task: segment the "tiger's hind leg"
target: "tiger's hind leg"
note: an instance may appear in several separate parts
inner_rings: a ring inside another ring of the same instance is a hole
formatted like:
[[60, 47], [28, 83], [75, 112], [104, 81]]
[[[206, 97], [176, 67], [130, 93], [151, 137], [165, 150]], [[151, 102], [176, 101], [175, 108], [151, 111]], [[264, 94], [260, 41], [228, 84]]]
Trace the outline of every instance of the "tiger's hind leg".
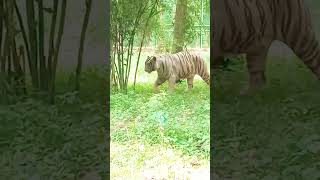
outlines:
[[267, 49], [265, 49], [259, 53], [248, 53], [247, 56], [247, 67], [249, 75], [249, 85], [244, 88], [240, 93], [242, 95], [249, 94], [257, 90], [258, 89], [263, 87], [266, 83], [265, 71], [266, 67], [267, 51]]
[[202, 73], [199, 74], [202, 79], [206, 82], [206, 84], [210, 86], [210, 75], [208, 71], [206, 70], [206, 66]]
[[320, 47], [319, 43], [316, 38], [314, 33], [311, 31], [304, 34], [304, 35], [300, 37], [300, 40], [296, 40], [299, 42], [292, 41], [296, 44], [288, 42], [287, 44], [294, 52], [303, 62], [316, 76], [320, 81]]

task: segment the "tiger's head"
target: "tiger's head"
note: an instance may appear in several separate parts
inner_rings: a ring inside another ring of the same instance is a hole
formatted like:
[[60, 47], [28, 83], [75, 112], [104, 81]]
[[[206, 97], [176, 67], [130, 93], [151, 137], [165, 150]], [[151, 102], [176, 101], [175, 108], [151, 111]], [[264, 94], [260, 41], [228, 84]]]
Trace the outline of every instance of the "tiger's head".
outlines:
[[146, 62], [145, 60], [145, 71], [149, 73], [150, 73], [156, 70], [156, 57], [154, 56], [149, 57], [148, 55]]

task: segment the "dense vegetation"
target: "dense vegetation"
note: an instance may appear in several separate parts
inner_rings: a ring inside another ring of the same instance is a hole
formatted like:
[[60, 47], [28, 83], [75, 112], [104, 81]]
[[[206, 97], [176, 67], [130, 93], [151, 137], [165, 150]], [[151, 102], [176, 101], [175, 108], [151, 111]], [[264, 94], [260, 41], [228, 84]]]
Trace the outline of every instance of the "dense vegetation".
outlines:
[[105, 165], [106, 157], [106, 130], [105, 125], [106, 113], [106, 108], [104, 100], [106, 96], [105, 91], [105, 84], [107, 83], [105, 75], [105, 69], [92, 68], [84, 70], [83, 79], [81, 84], [83, 88], [78, 92], [69, 91], [75, 87], [69, 83], [69, 73], [63, 72], [58, 72], [56, 104], [50, 105], [44, 101], [27, 96], [19, 97], [7, 96], [11, 101], [10, 105], [0, 105], [1, 138], [0, 139], [0, 179], [77, 179], [90, 172], [99, 175], [106, 176], [106, 169]]
[[271, 179], [320, 179], [319, 155], [320, 151], [320, 138], [319, 134], [320, 130], [319, 94], [320, 86], [319, 82], [300, 60], [293, 58], [269, 58], [267, 70], [268, 85], [263, 89], [257, 93], [251, 96], [239, 96], [239, 92], [243, 86], [247, 83], [247, 73], [244, 65], [244, 61], [233, 61], [229, 68], [233, 71], [223, 71], [217, 73], [213, 110], [215, 115], [213, 129], [213, 136], [214, 148], [212, 152], [215, 174], [222, 178], [232, 177], [238, 179], [262, 179], [266, 180]]
[[72, 12], [69, 8], [73, 3], [65, 0], [49, 1], [45, 0], [11, 1], [0, 1], [0, 118], [0, 170], [0, 179], [80, 179], [90, 173], [96, 176], [106, 176], [106, 138], [107, 133], [105, 121], [106, 117], [106, 88], [109, 81], [106, 75], [107, 67], [83, 67], [83, 62], [87, 63], [90, 59], [82, 58], [85, 47], [85, 40], [92, 0], [85, 0], [80, 3], [84, 11], [74, 8], [82, 16], [79, 34], [73, 33], [72, 37], [79, 37], [77, 45], [70, 48], [68, 54], [74, 54], [74, 64], [66, 70], [63, 66], [67, 64], [70, 59], [64, 59], [65, 52], [62, 47], [69, 43], [64, 35], [67, 30], [65, 24], [69, 23], [68, 18]]

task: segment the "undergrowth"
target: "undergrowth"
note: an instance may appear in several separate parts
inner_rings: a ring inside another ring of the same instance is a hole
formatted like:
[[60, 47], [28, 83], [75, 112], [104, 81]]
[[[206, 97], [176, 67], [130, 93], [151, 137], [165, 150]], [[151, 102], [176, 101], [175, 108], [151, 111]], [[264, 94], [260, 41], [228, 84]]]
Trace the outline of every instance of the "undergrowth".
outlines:
[[[197, 167], [202, 169], [203, 179], [208, 179], [209, 168], [210, 144], [210, 104], [209, 87], [203, 82], [199, 81], [195, 81], [194, 88], [191, 92], [185, 91], [187, 86], [185, 81], [178, 85], [172, 94], [167, 94], [167, 84], [162, 85], [160, 94], [152, 94], [152, 83], [139, 83], [134, 90], [130, 88], [127, 94], [119, 93], [112, 93], [110, 110], [111, 114], [111, 142], [115, 148], [111, 150], [111, 178], [114, 179], [128, 178], [132, 179], [151, 178], [160, 178], [171, 179], [175, 177], [189, 177], [193, 176], [200, 177], [199, 172], [196, 176]], [[120, 148], [126, 151], [119, 154], [119, 150], [114, 150]], [[190, 166], [191, 170], [185, 169]], [[169, 150], [173, 155], [168, 154]]]
[[267, 86], [256, 93], [248, 96], [240, 96], [239, 92], [247, 82], [247, 72], [243, 61], [234, 61], [229, 67], [232, 71], [221, 71], [216, 73], [213, 110], [216, 118], [212, 130], [215, 132], [213, 137], [214, 147], [212, 151], [215, 174], [221, 178], [250, 179], [276, 180], [279, 179], [315, 180], [320, 178], [320, 125], [319, 96], [320, 83], [308, 69], [298, 59], [290, 59], [270, 58], [268, 62], [267, 73]]
[[0, 150], [0, 179], [77, 179], [89, 172], [93, 172], [106, 176], [106, 138], [107, 133], [105, 124], [106, 114], [105, 98], [108, 94], [102, 95], [106, 91], [105, 84], [107, 83], [104, 71], [95, 68], [91, 69], [86, 69], [82, 77], [81, 92], [72, 92], [73, 84], [70, 84], [70, 73], [60, 71], [57, 75], [57, 93], [55, 105], [50, 105], [44, 100], [28, 96], [13, 98], [9, 104], [4, 104], [0, 105]]
[[150, 144], [158, 144], [169, 145], [182, 150], [189, 155], [197, 155], [203, 158], [209, 158], [209, 146], [210, 138], [209, 127], [210, 123], [209, 119], [210, 113], [209, 88], [205, 83], [196, 81], [194, 89], [191, 92], [185, 91], [186, 84], [182, 84], [177, 87], [173, 94], [167, 94], [166, 84], [163, 86], [160, 94], [152, 94], [152, 84], [139, 84], [134, 91], [133, 89], [129, 90], [128, 94], [116, 93], [111, 95], [111, 137], [113, 141], [125, 143], [132, 140]]

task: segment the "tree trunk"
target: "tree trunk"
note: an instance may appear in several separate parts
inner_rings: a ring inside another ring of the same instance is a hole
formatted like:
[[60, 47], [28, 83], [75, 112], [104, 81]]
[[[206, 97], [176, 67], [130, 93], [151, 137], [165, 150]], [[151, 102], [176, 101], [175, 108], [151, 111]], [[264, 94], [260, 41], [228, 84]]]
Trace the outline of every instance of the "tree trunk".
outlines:
[[173, 41], [172, 52], [175, 53], [183, 50], [185, 35], [185, 22], [187, 14], [187, 0], [177, 0], [176, 3], [175, 21], [174, 24], [174, 34]]
[[76, 70], [75, 85], [75, 90], [78, 91], [80, 90], [80, 82], [82, 66], [83, 60], [82, 61], [83, 55], [84, 44], [86, 32], [89, 20], [91, 9], [92, 0], [86, 0], [86, 10], [85, 15], [81, 32], [80, 45], [78, 53], [78, 61]]

